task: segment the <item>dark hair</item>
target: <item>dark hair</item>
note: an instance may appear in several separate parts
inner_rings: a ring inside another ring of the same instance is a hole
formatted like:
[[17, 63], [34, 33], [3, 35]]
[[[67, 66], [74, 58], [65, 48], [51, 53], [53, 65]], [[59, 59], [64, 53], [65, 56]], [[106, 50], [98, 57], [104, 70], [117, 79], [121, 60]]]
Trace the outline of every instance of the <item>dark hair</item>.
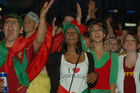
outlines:
[[85, 38], [89, 38], [89, 32], [87, 31], [83, 33], [83, 35]]
[[94, 25], [96, 24], [102, 27], [105, 34], [109, 33], [108, 32], [107, 28], [104, 22], [98, 19], [90, 19], [87, 25], [88, 25], [88, 28], [90, 28]]
[[[107, 28], [104, 22], [98, 19], [91, 19], [91, 20], [88, 25], [87, 29], [89, 29], [94, 25], [98, 25], [102, 27], [103, 28], [103, 32], [107, 37], [108, 32]], [[104, 43], [106, 38], [106, 36], [103, 40]], [[91, 34], [90, 33], [90, 29], [89, 32], [89, 37]]]
[[[63, 39], [61, 49], [61, 53], [64, 54], [67, 52], [67, 45], [65, 37], [65, 34], [63, 34]], [[77, 46], [75, 51], [76, 51], [77, 54], [80, 54], [83, 50], [82, 51], [81, 38], [79, 34], [77, 35], [79, 36], [78, 39]]]
[[84, 24], [87, 26], [88, 26], [95, 20], [97, 19], [95, 18], [91, 18]]
[[69, 11], [65, 13], [64, 12], [63, 21], [65, 17], [68, 16], [69, 16], [75, 19], [76, 17], [76, 13], [72, 11]]

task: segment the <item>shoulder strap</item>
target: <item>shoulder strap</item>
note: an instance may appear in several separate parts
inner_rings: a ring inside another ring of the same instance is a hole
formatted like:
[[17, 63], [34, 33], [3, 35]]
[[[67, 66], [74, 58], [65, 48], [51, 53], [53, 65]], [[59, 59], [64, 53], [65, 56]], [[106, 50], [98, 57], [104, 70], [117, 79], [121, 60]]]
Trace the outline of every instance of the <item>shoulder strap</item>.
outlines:
[[75, 65], [74, 72], [72, 76], [72, 78], [69, 89], [69, 93], [70, 93], [71, 88], [75, 74], [75, 73], [79, 59], [80, 59], [81, 53], [80, 53], [76, 63]]

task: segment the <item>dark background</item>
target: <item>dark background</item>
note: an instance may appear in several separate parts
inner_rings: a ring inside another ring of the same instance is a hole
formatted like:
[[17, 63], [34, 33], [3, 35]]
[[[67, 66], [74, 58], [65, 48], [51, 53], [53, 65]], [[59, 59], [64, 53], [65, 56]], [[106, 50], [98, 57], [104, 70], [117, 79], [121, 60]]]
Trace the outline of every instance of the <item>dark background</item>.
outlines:
[[[127, 22], [133, 22], [137, 23], [140, 18], [140, 0], [95, 0], [96, 4], [96, 6], [98, 9], [96, 13], [97, 17], [101, 19], [105, 19], [108, 15], [112, 15], [115, 21], [122, 22], [122, 23]], [[2, 15], [4, 15], [8, 13], [13, 12], [20, 14], [24, 14], [31, 10], [39, 14], [40, 8], [41, 8], [43, 4], [46, 0], [0, 0], [0, 5], [3, 9], [0, 13]], [[57, 24], [60, 24], [63, 18], [63, 17], [67, 11], [76, 11], [76, 0], [55, 0], [55, 1], [49, 12], [47, 16], [47, 20], [50, 24], [51, 23], [54, 16], [58, 17], [57, 18]], [[83, 21], [82, 19], [83, 23], [85, 18], [85, 16], [86, 18], [88, 5], [89, 0], [78, 0], [80, 3], [82, 10]], [[110, 13], [107, 11], [111, 9], [116, 9], [119, 11], [116, 13]], [[127, 10], [134, 10], [137, 12], [133, 13], [126, 13]]]

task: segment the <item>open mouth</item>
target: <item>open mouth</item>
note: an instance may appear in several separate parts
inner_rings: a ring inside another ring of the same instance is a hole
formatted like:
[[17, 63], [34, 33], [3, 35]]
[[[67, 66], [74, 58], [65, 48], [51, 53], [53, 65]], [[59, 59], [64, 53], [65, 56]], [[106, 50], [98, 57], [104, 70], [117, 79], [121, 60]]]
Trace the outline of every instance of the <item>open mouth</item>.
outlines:
[[7, 34], [12, 35], [14, 33], [14, 29], [9, 28]]
[[100, 38], [100, 36], [98, 35], [96, 35], [95, 38]]

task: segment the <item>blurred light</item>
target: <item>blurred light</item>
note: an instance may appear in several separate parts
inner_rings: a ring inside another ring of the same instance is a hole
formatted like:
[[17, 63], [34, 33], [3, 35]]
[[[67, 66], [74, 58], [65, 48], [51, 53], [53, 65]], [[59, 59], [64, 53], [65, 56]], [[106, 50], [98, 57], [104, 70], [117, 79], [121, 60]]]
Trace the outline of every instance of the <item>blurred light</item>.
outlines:
[[125, 26], [128, 27], [136, 27], [136, 23], [125, 23]]
[[0, 11], [2, 11], [2, 7], [0, 7]]
[[119, 11], [116, 9], [114, 9], [114, 13], [117, 13]]
[[119, 11], [116, 9], [111, 9], [113, 10], [108, 10], [109, 13], [117, 13]]
[[137, 12], [134, 10], [127, 10], [126, 13], [131, 13], [132, 14]]

